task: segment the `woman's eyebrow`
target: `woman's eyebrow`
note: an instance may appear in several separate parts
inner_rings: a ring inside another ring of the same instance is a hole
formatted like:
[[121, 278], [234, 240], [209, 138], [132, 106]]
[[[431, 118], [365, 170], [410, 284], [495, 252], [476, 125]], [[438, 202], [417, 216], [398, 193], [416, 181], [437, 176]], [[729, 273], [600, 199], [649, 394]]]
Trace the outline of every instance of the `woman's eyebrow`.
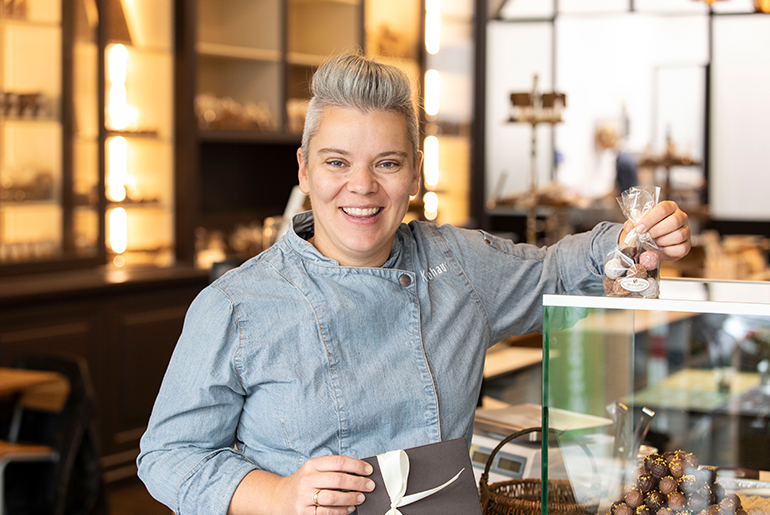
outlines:
[[318, 150], [318, 154], [338, 154], [347, 155], [351, 154], [347, 151], [342, 149], [332, 148], [322, 148]]

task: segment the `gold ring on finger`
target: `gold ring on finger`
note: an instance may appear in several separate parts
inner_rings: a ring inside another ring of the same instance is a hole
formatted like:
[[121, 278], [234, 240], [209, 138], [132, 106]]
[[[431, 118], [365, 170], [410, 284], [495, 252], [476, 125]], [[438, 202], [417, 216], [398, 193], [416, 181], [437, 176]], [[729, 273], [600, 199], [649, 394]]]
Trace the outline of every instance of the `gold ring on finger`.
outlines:
[[316, 508], [315, 512], [314, 510], [314, 515], [317, 511], [317, 507], [319, 506], [318, 500], [318, 496], [321, 490], [319, 489], [317, 489], [314, 494], [313, 497], [313, 503]]

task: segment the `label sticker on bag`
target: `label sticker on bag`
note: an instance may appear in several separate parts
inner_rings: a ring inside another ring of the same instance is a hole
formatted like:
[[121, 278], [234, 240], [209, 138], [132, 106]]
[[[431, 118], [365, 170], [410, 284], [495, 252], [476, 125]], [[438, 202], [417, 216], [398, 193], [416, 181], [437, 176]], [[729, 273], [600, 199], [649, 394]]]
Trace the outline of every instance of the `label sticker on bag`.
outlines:
[[620, 281], [621, 286], [625, 289], [632, 292], [641, 292], [645, 290], [649, 287], [649, 283], [647, 280], [633, 277], [634, 278], [625, 278]]

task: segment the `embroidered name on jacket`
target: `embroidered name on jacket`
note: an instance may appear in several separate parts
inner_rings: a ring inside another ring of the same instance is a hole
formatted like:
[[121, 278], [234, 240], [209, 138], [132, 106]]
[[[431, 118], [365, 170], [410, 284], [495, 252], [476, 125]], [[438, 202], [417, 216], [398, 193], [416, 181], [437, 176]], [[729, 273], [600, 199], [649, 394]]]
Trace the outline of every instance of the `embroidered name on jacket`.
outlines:
[[427, 281], [431, 280], [440, 275], [448, 271], [447, 263], [442, 263], [435, 267], [430, 268], [426, 271], [421, 271], [421, 276], [423, 280]]

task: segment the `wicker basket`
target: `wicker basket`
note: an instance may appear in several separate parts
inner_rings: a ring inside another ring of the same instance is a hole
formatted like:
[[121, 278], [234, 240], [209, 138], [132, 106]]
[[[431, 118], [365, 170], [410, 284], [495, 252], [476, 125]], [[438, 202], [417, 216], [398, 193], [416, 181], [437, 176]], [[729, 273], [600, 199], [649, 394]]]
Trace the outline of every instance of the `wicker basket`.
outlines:
[[[493, 450], [488, 459], [485, 470], [480, 479], [479, 489], [483, 515], [541, 515], [541, 481], [537, 479], [519, 479], [500, 482], [488, 485], [489, 470], [496, 454], [504, 445], [515, 438], [533, 432], [542, 432], [540, 426], [523, 430], [508, 436]], [[548, 480], [548, 514], [569, 515], [595, 515], [598, 510], [598, 504], [579, 504], [575, 502], [572, 486], [570, 480]]]

